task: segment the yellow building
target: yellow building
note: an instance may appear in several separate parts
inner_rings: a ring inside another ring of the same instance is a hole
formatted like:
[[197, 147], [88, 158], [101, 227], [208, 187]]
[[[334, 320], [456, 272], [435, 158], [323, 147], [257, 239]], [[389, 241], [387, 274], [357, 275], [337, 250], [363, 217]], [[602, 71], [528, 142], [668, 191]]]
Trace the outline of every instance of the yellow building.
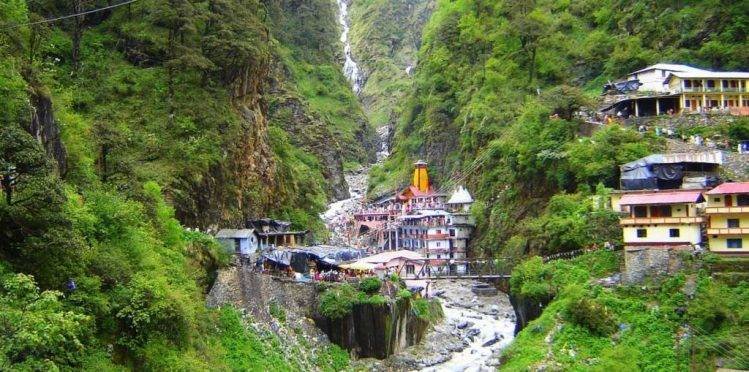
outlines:
[[735, 182], [733, 183], [725, 183], [706, 193], [707, 203], [706, 214], [709, 220], [707, 230], [710, 251], [722, 254], [749, 254], [749, 182]]
[[703, 109], [737, 109], [749, 106], [749, 72], [723, 72], [702, 71], [698, 72], [671, 72], [663, 83], [669, 87], [670, 93], [679, 95], [679, 105], [683, 111], [694, 112]]
[[685, 248], [702, 244], [701, 224], [706, 220], [698, 213], [698, 205], [704, 201], [701, 190], [669, 190], [658, 192], [634, 192], [617, 195], [612, 201], [612, 206], [623, 213], [620, 223], [623, 231], [623, 240], [625, 249], [632, 249], [642, 247]]

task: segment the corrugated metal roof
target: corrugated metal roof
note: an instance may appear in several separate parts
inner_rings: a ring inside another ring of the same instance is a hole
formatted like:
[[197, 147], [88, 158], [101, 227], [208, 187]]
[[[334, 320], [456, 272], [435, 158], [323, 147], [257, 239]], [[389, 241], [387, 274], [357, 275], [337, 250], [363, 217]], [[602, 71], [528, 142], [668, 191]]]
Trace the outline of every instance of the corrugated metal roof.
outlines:
[[720, 185], [706, 193], [710, 195], [723, 194], [749, 193], [749, 182], [732, 182], [728, 183], [724, 183]]
[[630, 75], [638, 73], [655, 69], [671, 71], [684, 72], [699, 72], [708, 71], [701, 69], [697, 68], [686, 65], [680, 64], [659, 63], [644, 68], [640, 70], [630, 73]]
[[671, 192], [646, 193], [628, 194], [622, 195], [619, 205], [645, 205], [666, 204], [689, 203], [694, 203], [702, 201], [703, 199], [701, 191], [675, 191]]
[[400, 258], [404, 258], [410, 260], [421, 260], [425, 258], [422, 255], [416, 252], [408, 250], [401, 250], [397, 251], [385, 252], [364, 258], [359, 261], [370, 263], [386, 263], [394, 259]]
[[254, 229], [222, 229], [217, 233], [215, 237], [218, 238], [234, 239], [235, 238], [248, 238], [252, 236], [254, 232]]

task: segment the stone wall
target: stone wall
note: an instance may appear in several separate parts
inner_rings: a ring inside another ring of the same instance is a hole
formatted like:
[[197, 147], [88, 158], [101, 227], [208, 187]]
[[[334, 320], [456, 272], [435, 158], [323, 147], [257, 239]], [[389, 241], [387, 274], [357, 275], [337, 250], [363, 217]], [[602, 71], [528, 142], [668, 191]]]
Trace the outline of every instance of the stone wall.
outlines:
[[685, 252], [690, 252], [691, 247], [654, 247], [644, 246], [642, 247], [626, 247], [624, 255], [625, 259], [625, 267], [622, 277], [623, 283], [633, 284], [640, 283], [649, 277], [654, 277], [663, 276], [674, 273], [683, 265], [682, 256]]
[[220, 271], [216, 280], [207, 297], [207, 304], [210, 308], [229, 304], [241, 309], [246, 309], [256, 320], [267, 322], [271, 320], [270, 308], [272, 304], [281, 308], [290, 316], [297, 318], [311, 318], [318, 305], [318, 294], [317, 285], [312, 283], [300, 283], [290, 280], [265, 275], [255, 272], [248, 266], [234, 266]]

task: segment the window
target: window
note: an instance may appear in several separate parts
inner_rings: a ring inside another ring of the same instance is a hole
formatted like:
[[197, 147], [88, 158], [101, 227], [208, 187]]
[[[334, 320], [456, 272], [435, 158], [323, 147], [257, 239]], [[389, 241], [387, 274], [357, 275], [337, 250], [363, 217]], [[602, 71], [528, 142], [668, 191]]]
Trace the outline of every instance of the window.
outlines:
[[737, 196], [737, 206], [749, 206], [749, 194], [740, 194], [738, 195]]
[[706, 83], [707, 87], [710, 88], [714, 88], [715, 86], [715, 80], [707, 80]]
[[691, 100], [685, 100], [685, 102], [684, 103], [686, 108], [690, 108], [691, 106]]
[[635, 206], [634, 209], [634, 216], [637, 217], [647, 217], [647, 207], [645, 206]]
[[740, 224], [739, 219], [727, 219], [727, 227], [730, 228], [739, 228], [740, 226]]
[[692, 86], [692, 81], [690, 80], [684, 80], [684, 87], [687, 88], [691, 88]]
[[719, 203], [720, 201], [721, 203], [721, 198], [719, 197], [715, 197], [713, 200], [713, 202]]
[[440, 247], [441, 245], [441, 243], [440, 242], [436, 242], [436, 247]]
[[647, 236], [647, 229], [637, 229], [637, 237], [640, 238], [646, 238]]
[[415, 273], [415, 269], [414, 265], [406, 265], [406, 273], [409, 274], [413, 274]]
[[450, 236], [455, 236], [455, 229], [450, 229], [449, 232]]
[[735, 248], [739, 249], [743, 248], [742, 241], [742, 239], [734, 238], [730, 239], [727, 239], [727, 248]]
[[658, 206], [652, 206], [650, 207], [650, 211], [651, 217], [671, 217], [672, 215], [671, 205], [660, 205]]
[[669, 232], [669, 236], [673, 238], [680, 237], [680, 229], [670, 229]]

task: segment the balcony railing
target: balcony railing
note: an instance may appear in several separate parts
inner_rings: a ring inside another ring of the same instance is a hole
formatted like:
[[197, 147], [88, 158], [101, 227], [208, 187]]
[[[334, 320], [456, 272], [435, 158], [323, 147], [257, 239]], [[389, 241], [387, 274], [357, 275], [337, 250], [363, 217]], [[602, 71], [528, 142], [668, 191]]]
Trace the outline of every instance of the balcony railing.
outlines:
[[740, 235], [749, 234], [749, 228], [707, 228], [707, 235]]
[[740, 93], [749, 91], [747, 88], [740, 88], [736, 87], [726, 88], [721, 89], [720, 87], [691, 87], [689, 88], [677, 88], [672, 91], [672, 93], [718, 93], [722, 92], [727, 93]]
[[745, 213], [749, 213], [749, 206], [733, 206], [729, 207], [707, 207], [704, 211], [708, 214], [724, 214]]
[[659, 224], [694, 224], [703, 223], [706, 219], [703, 217], [654, 217], [650, 218], [644, 217], [638, 217], [636, 218], [622, 218], [620, 221], [620, 225], [636, 225]]

